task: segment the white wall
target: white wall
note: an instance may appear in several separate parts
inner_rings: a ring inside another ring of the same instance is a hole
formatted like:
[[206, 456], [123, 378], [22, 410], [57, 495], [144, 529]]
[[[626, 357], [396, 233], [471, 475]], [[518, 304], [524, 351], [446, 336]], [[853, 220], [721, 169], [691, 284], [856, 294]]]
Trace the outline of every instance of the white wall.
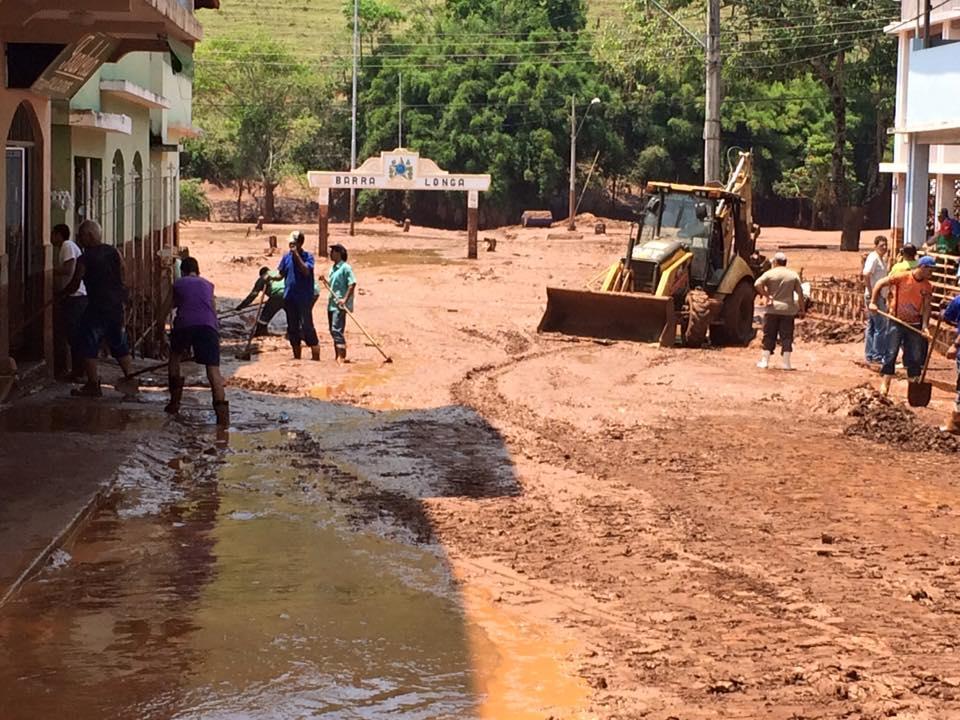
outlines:
[[960, 42], [927, 49], [917, 49], [915, 44], [910, 53], [905, 122], [908, 128], [943, 126], [960, 127], [960, 87]]

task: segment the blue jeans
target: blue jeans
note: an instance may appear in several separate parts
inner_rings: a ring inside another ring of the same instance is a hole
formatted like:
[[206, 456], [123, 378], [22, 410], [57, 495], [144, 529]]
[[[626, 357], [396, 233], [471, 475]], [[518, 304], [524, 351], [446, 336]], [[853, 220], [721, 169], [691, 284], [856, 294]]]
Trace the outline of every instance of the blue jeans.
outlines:
[[316, 347], [319, 343], [314, 324], [312, 313], [315, 300], [312, 296], [309, 300], [286, 298], [284, 304], [287, 322], [287, 337], [292, 347], [297, 348], [304, 342], [308, 347]]
[[887, 334], [888, 343], [886, 356], [880, 374], [891, 376], [895, 374], [895, 365], [900, 348], [903, 347], [903, 363], [910, 378], [919, 377], [926, 357], [928, 342], [925, 338], [897, 323], [891, 322]]
[[346, 349], [346, 343], [344, 334], [347, 316], [345, 311], [339, 308], [334, 310], [328, 310], [328, 316], [330, 333], [336, 348], [341, 349]]
[[[882, 316], [876, 313], [872, 313], [868, 311], [865, 335], [865, 359], [869, 362], [884, 362], [887, 349], [887, 336], [889, 322]], [[884, 298], [878, 298], [877, 305], [881, 311], [886, 312], [888, 307]], [[869, 297], [866, 302], [869, 304]]]

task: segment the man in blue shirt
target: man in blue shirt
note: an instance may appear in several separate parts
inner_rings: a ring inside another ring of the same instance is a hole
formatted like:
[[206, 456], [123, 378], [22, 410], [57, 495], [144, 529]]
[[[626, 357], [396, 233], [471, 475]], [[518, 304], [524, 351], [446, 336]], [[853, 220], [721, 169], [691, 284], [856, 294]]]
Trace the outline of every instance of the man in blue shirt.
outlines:
[[330, 248], [330, 258], [333, 263], [329, 273], [329, 279], [330, 295], [327, 308], [330, 333], [334, 342], [337, 364], [343, 364], [346, 360], [346, 342], [344, 333], [347, 315], [347, 311], [353, 312], [353, 301], [356, 285], [356, 280], [351, 266], [347, 263], [348, 253], [344, 245], [336, 244]]
[[[957, 393], [954, 409], [946, 425], [940, 429], [955, 434], [960, 434], [960, 355], [957, 354], [960, 347], [960, 332], [948, 350], [947, 355], [948, 359], [956, 359], [958, 374], [956, 387]], [[942, 312], [944, 320], [956, 326], [960, 321], [960, 297], [955, 297]]]
[[287, 333], [295, 359], [300, 359], [302, 350], [301, 341], [311, 348], [312, 360], [319, 361], [320, 357], [319, 342], [313, 320], [312, 311], [315, 298], [314, 257], [303, 249], [305, 238], [302, 231], [295, 231], [290, 236], [289, 251], [281, 260], [278, 270], [284, 281], [284, 307], [288, 325]]

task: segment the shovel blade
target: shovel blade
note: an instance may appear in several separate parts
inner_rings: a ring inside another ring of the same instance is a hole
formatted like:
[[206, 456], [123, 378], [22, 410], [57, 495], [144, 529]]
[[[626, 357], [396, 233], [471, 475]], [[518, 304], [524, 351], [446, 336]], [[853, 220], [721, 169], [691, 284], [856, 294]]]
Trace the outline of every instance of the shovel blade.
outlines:
[[910, 382], [908, 385], [908, 404], [912, 407], [927, 407], [930, 403], [932, 392], [932, 384], [928, 382]]

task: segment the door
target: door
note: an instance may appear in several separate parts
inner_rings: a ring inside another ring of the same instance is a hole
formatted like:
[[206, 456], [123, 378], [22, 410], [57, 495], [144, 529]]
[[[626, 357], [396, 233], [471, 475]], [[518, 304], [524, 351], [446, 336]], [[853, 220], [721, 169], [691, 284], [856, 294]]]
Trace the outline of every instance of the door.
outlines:
[[5, 238], [7, 255], [9, 259], [9, 310], [11, 351], [16, 355], [24, 343], [24, 333], [21, 325], [26, 309], [27, 267], [28, 263], [26, 242], [27, 234], [27, 167], [26, 148], [18, 147], [6, 147], [5, 166], [6, 190], [5, 197], [6, 219]]

